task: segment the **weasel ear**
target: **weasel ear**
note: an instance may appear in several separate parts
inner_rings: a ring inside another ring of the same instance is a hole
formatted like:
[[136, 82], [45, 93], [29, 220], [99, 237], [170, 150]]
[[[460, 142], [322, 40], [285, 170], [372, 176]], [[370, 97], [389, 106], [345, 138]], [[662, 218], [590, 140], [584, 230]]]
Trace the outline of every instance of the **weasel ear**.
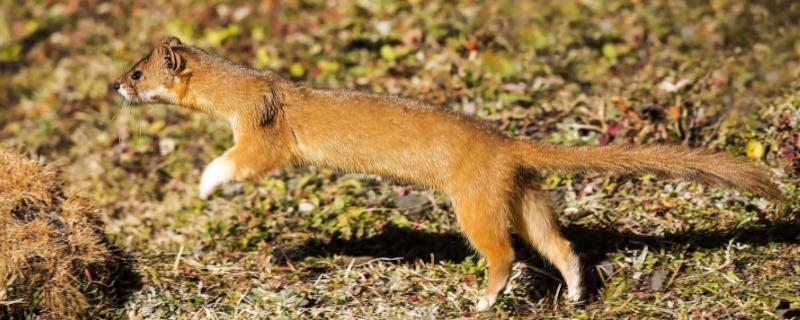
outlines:
[[166, 37], [163, 41], [159, 47], [159, 51], [164, 62], [164, 67], [172, 71], [176, 72], [180, 71], [183, 67], [183, 59], [174, 47], [181, 44], [180, 39], [173, 37]]
[[161, 44], [171, 47], [176, 46], [182, 44], [182, 43], [179, 38], [172, 36], [167, 36], [162, 40]]

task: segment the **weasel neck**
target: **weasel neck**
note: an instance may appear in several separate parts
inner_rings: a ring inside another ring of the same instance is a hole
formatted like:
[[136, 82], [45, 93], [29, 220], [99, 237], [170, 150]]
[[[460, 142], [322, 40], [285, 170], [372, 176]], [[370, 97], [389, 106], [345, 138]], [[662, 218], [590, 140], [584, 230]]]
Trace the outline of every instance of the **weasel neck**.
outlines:
[[[231, 126], [234, 129], [240, 114], [236, 108], [229, 108], [226, 101], [216, 101], [214, 97], [206, 95], [202, 90], [189, 90], [188, 89], [178, 95], [178, 98], [175, 104], [180, 107], [202, 112], [215, 118], [227, 121]], [[190, 86], [186, 83], [186, 87]]]

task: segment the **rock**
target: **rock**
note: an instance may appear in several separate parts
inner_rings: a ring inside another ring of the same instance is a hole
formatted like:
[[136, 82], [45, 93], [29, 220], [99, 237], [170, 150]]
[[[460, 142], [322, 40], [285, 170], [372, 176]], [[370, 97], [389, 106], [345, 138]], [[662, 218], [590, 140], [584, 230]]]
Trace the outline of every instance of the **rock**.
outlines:
[[227, 197], [235, 195], [241, 193], [242, 189], [242, 184], [240, 183], [232, 183], [234, 184], [229, 184], [224, 186], [222, 191], [222, 195]]
[[429, 200], [427, 197], [419, 193], [413, 192], [405, 195], [397, 196], [395, 197], [395, 201], [397, 208], [405, 210], [414, 209], [418, 209], [426, 204]]
[[614, 271], [614, 266], [612, 262], [605, 260], [598, 265], [598, 267], [606, 276], [611, 275]]
[[661, 270], [660, 270], [655, 272], [654, 273], [650, 279], [650, 290], [653, 291], [659, 291], [663, 289], [663, 286], [669, 271]]
[[176, 142], [174, 139], [168, 138], [162, 138], [164, 139], [159, 139], [159, 151], [162, 156], [165, 156], [171, 153], [175, 150], [176, 146]]
[[307, 202], [303, 202], [298, 205], [298, 210], [301, 212], [306, 213], [310, 212], [315, 208], [314, 204]]

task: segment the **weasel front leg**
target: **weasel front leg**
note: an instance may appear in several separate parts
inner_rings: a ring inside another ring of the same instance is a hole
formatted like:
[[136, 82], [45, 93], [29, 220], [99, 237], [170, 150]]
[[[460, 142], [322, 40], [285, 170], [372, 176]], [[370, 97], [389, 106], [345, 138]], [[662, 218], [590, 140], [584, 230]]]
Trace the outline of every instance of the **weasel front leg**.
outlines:
[[235, 179], [236, 168], [236, 164], [230, 157], [234, 152], [236, 147], [234, 147], [225, 152], [225, 153], [211, 162], [204, 170], [202, 174], [199, 190], [199, 195], [201, 199], [206, 200], [211, 193], [218, 187]]
[[201, 199], [206, 199], [219, 187], [232, 181], [240, 181], [259, 176], [264, 173], [277, 168], [283, 164], [279, 152], [276, 154], [270, 154], [272, 150], [265, 150], [257, 143], [247, 143], [248, 139], [240, 139], [235, 146], [226, 151], [223, 155], [213, 160], [205, 169], [202, 174], [199, 190], [199, 195]]

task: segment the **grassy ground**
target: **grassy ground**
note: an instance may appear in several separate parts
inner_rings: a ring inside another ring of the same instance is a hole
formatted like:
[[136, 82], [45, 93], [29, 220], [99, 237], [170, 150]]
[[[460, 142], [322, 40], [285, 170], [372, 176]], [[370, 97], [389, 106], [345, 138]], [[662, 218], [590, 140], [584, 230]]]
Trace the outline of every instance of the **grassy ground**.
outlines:
[[714, 149], [752, 158], [775, 171], [791, 200], [781, 206], [750, 196], [686, 182], [637, 177], [548, 175], [545, 185], [559, 201], [562, 222], [586, 263], [592, 296], [584, 306], [563, 302], [563, 285], [556, 271], [518, 241], [513, 281], [497, 307], [482, 318], [770, 318], [800, 313], [800, 222], [796, 197], [800, 170], [800, 85], [793, 82], [800, 74], [800, 6], [792, 1], [553, 1], [480, 4], [418, 1], [380, 4], [319, 1], [221, 5], [140, 1], [123, 4], [70, 1], [17, 3], [0, 0], [0, 135], [3, 145], [24, 151], [61, 167], [73, 185], [95, 197], [113, 243], [133, 253], [141, 286], [113, 316], [136, 318], [454, 318], [474, 316], [473, 306], [484, 283], [486, 264], [466, 247], [444, 195], [371, 177], [333, 172], [324, 168], [287, 168], [256, 181], [231, 186], [208, 203], [197, 199], [197, 181], [204, 165], [232, 144], [226, 126], [205, 116], [166, 106], [124, 107], [120, 98], [107, 93], [107, 84], [145, 54], [167, 33], [242, 63], [277, 70], [289, 77], [319, 87], [360, 89], [415, 97], [483, 118], [513, 136], [524, 136], [553, 143], [585, 144], [669, 142]]

